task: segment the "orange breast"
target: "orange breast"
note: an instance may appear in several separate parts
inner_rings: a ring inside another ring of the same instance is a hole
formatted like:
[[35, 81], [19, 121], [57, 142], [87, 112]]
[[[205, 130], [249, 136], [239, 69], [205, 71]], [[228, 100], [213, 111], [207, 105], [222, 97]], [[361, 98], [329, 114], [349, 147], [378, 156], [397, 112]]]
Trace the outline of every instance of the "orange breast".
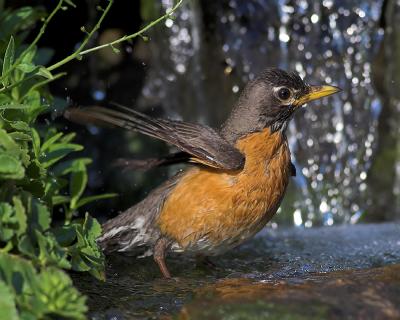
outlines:
[[290, 174], [289, 170], [290, 154], [285, 137], [279, 133], [272, 133], [267, 129], [261, 132], [251, 134], [239, 140], [236, 146], [246, 157], [245, 168], [237, 172], [229, 172], [202, 167], [189, 169], [167, 199], [160, 214], [158, 221], [159, 228], [163, 234], [176, 241], [175, 246], [178, 250], [202, 252], [209, 254], [217, 254], [239, 244], [259, 231], [274, 215], [281, 201], [288, 183]]

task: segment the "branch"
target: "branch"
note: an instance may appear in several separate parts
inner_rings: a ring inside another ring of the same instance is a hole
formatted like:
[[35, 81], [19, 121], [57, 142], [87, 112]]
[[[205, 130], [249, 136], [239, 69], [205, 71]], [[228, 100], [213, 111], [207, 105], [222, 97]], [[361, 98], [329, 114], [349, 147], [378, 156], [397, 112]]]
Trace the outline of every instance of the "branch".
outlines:
[[[30, 51], [38, 42], [44, 33], [46, 29], [47, 26], [54, 16], [60, 9], [61, 8], [64, 1], [65, 0], [59, 0], [58, 4], [46, 19], [43, 24], [39, 32], [36, 37], [33, 41], [24, 52], [24, 53]], [[16, 63], [19, 62], [19, 59], [17, 59]], [[19, 56], [21, 57], [24, 55], [22, 54]]]
[[1, 79], [9, 75], [20, 63], [25, 53], [30, 51], [38, 42], [44, 33], [46, 29], [47, 26], [54, 16], [60, 9], [61, 8], [64, 1], [65, 0], [59, 0], [59, 1], [57, 5], [49, 15], [44, 22], [39, 32], [33, 41], [19, 56], [15, 61], [8, 71], [0, 78]]
[[[116, 40], [109, 43], [94, 47], [84, 50], [87, 44], [97, 30], [100, 28], [101, 24], [111, 8], [113, 4], [114, 0], [108, 0], [108, 5], [91, 31], [85, 38], [77, 50], [70, 55], [56, 63], [46, 68], [49, 72], [60, 67], [72, 60], [80, 57], [91, 52], [97, 51], [104, 48], [111, 47], [122, 42], [127, 41], [139, 36], [155, 25], [171, 16], [179, 7], [182, 4], [183, 0], [179, 0], [172, 9], [168, 10], [165, 14], [148, 24], [139, 31], [133, 34], [124, 36]], [[34, 40], [24, 52], [27, 52], [35, 46], [44, 33], [49, 22], [61, 7], [65, 0], [59, 0], [58, 4], [46, 19], [41, 28], [38, 34]], [[37, 76], [37, 74], [35, 73], [11, 85], [0, 88], [0, 93], [10, 89], [20, 84]], [[22, 53], [9, 70], [8, 73], [12, 71], [21, 61], [23, 54]], [[56, 79], [65, 74], [60, 74], [55, 77]]]
[[[34, 78], [39, 75], [36, 73], [35, 73], [20, 80], [8, 86], [0, 88], [0, 93], [13, 88], [25, 82]], [[66, 72], [65, 72], [54, 75], [51, 79], [49, 79], [45, 80], [45, 83], [55, 80], [67, 74]], [[41, 85], [42, 83], [43, 82], [38, 83]], [[38, 85], [33, 86], [36, 88], [37, 86]], [[30, 91], [32, 88], [29, 90]]]
[[174, 7], [165, 14], [147, 25], [139, 31], [135, 33], [130, 35], [126, 35], [116, 40], [109, 43], [83, 50], [85, 46], [92, 36], [95, 31], [99, 29], [101, 23], [108, 11], [112, 4], [113, 0], [109, 0], [109, 4], [103, 13], [98, 22], [92, 31], [88, 35], [85, 40], [78, 49], [78, 50], [69, 56], [55, 64], [47, 68], [50, 71], [55, 69], [65, 64], [73, 59], [80, 57], [91, 52], [97, 51], [104, 48], [111, 47], [122, 42], [130, 40], [136, 37], [140, 36], [149, 29], [155, 25], [171, 16], [178, 8], [182, 4], [183, 0], [179, 0]]
[[100, 27], [102, 22], [106, 16], [112, 5], [114, 0], [108, 0], [108, 4], [106, 8], [103, 12], [98, 21], [91, 31], [86, 37], [82, 43], [76, 51], [62, 60], [48, 67], [47, 66], [47, 70], [51, 71], [67, 63], [72, 60], [81, 56], [82, 51], [93, 35]]

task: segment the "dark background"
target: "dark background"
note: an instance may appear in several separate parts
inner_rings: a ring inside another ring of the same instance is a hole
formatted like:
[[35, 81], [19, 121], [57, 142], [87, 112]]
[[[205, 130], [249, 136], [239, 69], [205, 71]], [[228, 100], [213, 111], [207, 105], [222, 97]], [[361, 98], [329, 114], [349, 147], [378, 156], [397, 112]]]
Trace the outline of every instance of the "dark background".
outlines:
[[[77, 141], [85, 146], [84, 155], [92, 157], [95, 161], [90, 167], [89, 193], [118, 192], [118, 198], [97, 203], [87, 208], [93, 215], [102, 218], [109, 217], [135, 203], [176, 169], [155, 169], [145, 173], [124, 171], [111, 165], [119, 157], [142, 157], [166, 154], [170, 148], [164, 144], [133, 133], [71, 124], [59, 116], [64, 106], [108, 105], [112, 100], [155, 116], [178, 118], [217, 126], [222, 123], [245, 83], [266, 67], [276, 66], [290, 70], [297, 70], [312, 83], [330, 82], [343, 88], [342, 94], [300, 111], [288, 132], [298, 176], [294, 179], [280, 212], [274, 222], [309, 226], [362, 221], [381, 221], [399, 219], [399, 153], [398, 128], [400, 123], [397, 108], [398, 83], [398, 7], [394, 1], [288, 1], [283, 5], [278, 1], [249, 1], [188, 1], [179, 9], [175, 19], [169, 24], [163, 22], [147, 33], [149, 41], [138, 38], [121, 45], [119, 55], [107, 49], [85, 56], [82, 61], [74, 61], [63, 67], [69, 75], [51, 84], [50, 90], [60, 99], [55, 102], [56, 113], [44, 117], [65, 130], [78, 132]], [[53, 50], [54, 54], [50, 63], [58, 61], [71, 53], [84, 36], [80, 26], [90, 30], [99, 15], [96, 5], [106, 6], [106, 1], [76, 1], [78, 8], [60, 12], [51, 23], [39, 45]], [[160, 1], [116, 1], [98, 33], [89, 46], [94, 46], [137, 31], [144, 25], [164, 13], [166, 8]], [[50, 12], [55, 1], [34, 1]], [[32, 1], [8, 1], [12, 6], [32, 5]], [[351, 111], [346, 113], [346, 105]]]

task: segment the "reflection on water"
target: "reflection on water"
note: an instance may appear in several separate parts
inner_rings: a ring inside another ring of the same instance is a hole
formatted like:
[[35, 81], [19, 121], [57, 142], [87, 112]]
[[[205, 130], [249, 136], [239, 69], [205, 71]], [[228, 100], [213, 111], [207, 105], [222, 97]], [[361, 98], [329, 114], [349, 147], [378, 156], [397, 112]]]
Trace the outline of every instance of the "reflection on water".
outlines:
[[346, 318], [369, 319], [400, 319], [400, 311], [398, 307], [400, 300], [398, 287], [400, 283], [399, 271], [400, 265], [393, 265], [388, 267], [357, 271], [343, 271], [327, 274], [315, 274], [304, 279], [300, 278], [276, 282], [272, 281], [256, 282], [246, 279], [227, 279], [201, 289], [193, 302], [184, 307], [180, 313], [180, 319], [342, 319]]
[[[118, 319], [155, 318], [180, 313], [184, 316], [190, 314], [192, 319], [211, 319], [203, 313], [208, 311], [219, 319], [225, 316], [243, 314], [249, 317], [239, 319], [253, 319], [254, 312], [262, 313], [291, 312], [298, 316], [303, 315], [305, 302], [307, 304], [311, 319], [313, 315], [318, 319], [327, 317], [318, 317], [321, 308], [334, 317], [336, 310], [341, 310], [341, 318], [363, 318], [359, 313], [361, 309], [380, 314], [389, 310], [394, 314], [399, 314], [400, 282], [399, 276], [400, 256], [400, 226], [395, 224], [374, 224], [325, 228], [303, 229], [295, 228], [264, 231], [254, 239], [237, 249], [213, 260], [219, 267], [215, 270], [196, 268], [193, 260], [179, 258], [168, 258], [168, 264], [173, 275], [178, 277], [176, 281], [163, 280], [156, 265], [151, 259], [139, 260], [121, 256], [109, 257], [106, 283], [101, 283], [87, 275], [74, 274], [75, 283], [81, 291], [87, 294], [92, 319], [110, 319], [114, 316]], [[385, 266], [387, 269], [376, 269]]]
[[[378, 120], [383, 105], [374, 89], [372, 78], [373, 62], [383, 39], [383, 31], [379, 26], [382, 8], [382, 1], [336, 1], [326, 0], [319, 2], [308, 0], [276, 1], [256, 0], [249, 1], [232, 0], [228, 1], [186, 1], [174, 19], [165, 20], [165, 27], [153, 31], [150, 44], [152, 55], [150, 72], [143, 90], [141, 100], [142, 107], [160, 103], [171, 117], [183, 116], [186, 120], [205, 122], [212, 124], [221, 123], [246, 82], [266, 67], [274, 66], [297, 71], [312, 84], [326, 83], [340, 86], [343, 90], [341, 94], [336, 95], [301, 110], [291, 124], [288, 134], [298, 175], [295, 179], [282, 210], [297, 225], [311, 226], [317, 224], [331, 225], [336, 222], [357, 222], [370, 204], [368, 177], [371, 160], [377, 148]], [[173, 0], [162, 0], [162, 11], [171, 6]]]

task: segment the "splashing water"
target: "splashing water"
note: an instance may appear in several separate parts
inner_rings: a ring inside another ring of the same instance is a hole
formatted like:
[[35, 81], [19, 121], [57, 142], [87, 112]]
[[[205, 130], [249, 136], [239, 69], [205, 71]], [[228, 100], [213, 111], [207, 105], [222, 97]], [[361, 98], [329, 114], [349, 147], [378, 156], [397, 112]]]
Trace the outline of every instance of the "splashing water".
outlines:
[[[383, 4], [373, 1], [338, 1], [326, 0], [319, 2], [308, 0], [284, 1], [255, 0], [251, 1], [230, 0], [226, 1], [187, 2], [181, 7], [174, 20], [168, 18], [162, 31], [153, 32], [151, 68], [141, 98], [142, 107], [160, 103], [171, 118], [180, 115], [186, 120], [203, 122], [214, 125], [223, 121], [246, 82], [254, 78], [263, 68], [275, 66], [288, 70], [295, 70], [311, 84], [325, 83], [339, 86], [343, 89], [341, 93], [302, 109], [291, 123], [288, 134], [297, 174], [286, 201], [280, 211], [290, 213], [295, 224], [310, 227], [316, 224], [331, 225], [338, 222], [356, 223], [369, 204], [367, 200], [368, 185], [366, 181], [372, 157], [376, 148], [378, 118], [382, 105], [372, 85], [372, 63], [384, 34], [378, 25]], [[161, 0], [161, 7], [163, 11], [172, 6], [172, 0]]]

